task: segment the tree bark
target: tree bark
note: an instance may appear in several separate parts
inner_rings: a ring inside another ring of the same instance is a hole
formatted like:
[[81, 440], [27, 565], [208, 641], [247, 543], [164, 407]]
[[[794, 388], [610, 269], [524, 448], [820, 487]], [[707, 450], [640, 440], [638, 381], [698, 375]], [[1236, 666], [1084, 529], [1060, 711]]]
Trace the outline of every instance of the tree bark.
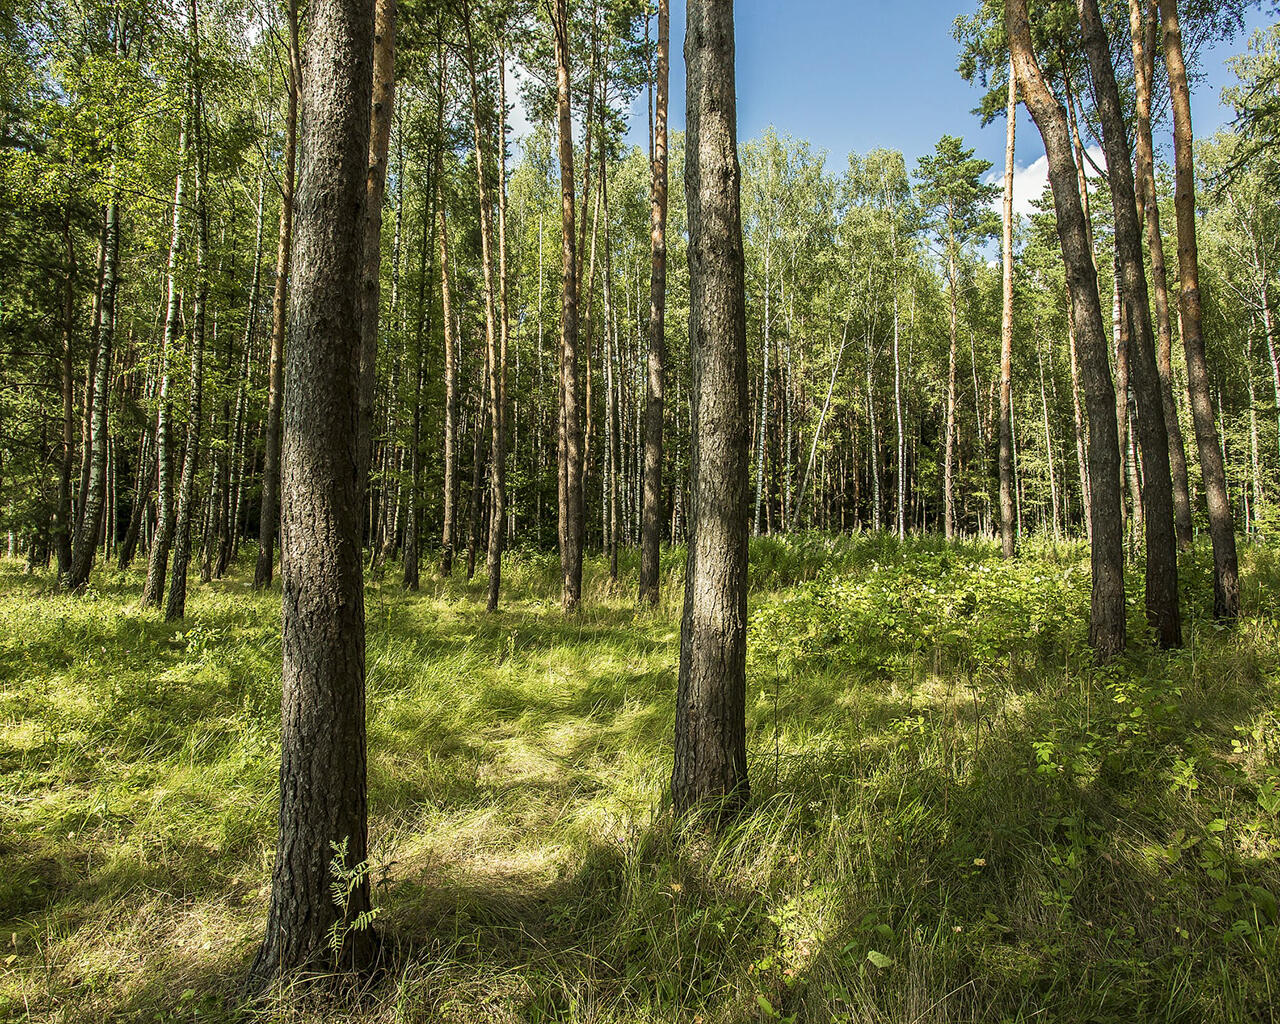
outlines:
[[1115, 423], [1115, 393], [1110, 372], [1100, 302], [1066, 113], [1045, 82], [1034, 53], [1025, 0], [1006, 0], [1006, 22], [1018, 86], [1040, 131], [1045, 146], [1067, 281], [1072, 300], [1072, 317], [1087, 399], [1090, 425], [1089, 463], [1091, 487], [1092, 551], [1091, 643], [1098, 659], [1109, 660], [1125, 648], [1126, 631], [1123, 570], [1123, 542], [1120, 526], [1119, 448]]
[[[361, 285], [371, 102], [373, 5], [371, 0], [311, 0], [307, 7], [306, 57], [302, 99], [304, 147], [298, 194], [295, 286], [291, 291], [291, 340], [284, 407], [282, 573], [283, 595], [282, 739], [279, 830], [265, 937], [251, 971], [251, 984], [261, 988], [301, 972], [369, 966], [377, 951], [377, 939], [366, 918], [370, 907], [367, 838], [364, 605], [361, 550], [360, 381], [362, 342]], [[335, 861], [356, 872], [341, 901], [333, 899]]]
[[1112, 64], [1110, 48], [1096, 0], [1077, 0], [1084, 43], [1089, 58], [1103, 134], [1112, 199], [1117, 260], [1121, 280], [1122, 312], [1129, 344], [1130, 365], [1138, 411], [1137, 422], [1143, 471], [1142, 508], [1146, 529], [1146, 608], [1149, 623], [1161, 648], [1181, 647], [1182, 640], [1178, 590], [1177, 555], [1169, 449], [1142, 250], [1142, 227], [1137, 212], [1134, 177], [1124, 116]]
[[63, 428], [58, 483], [58, 496], [53, 531], [56, 550], [58, 579], [65, 582], [71, 570], [73, 546], [72, 541], [73, 519], [71, 480], [74, 463], [75, 441], [73, 340], [75, 320], [75, 282], [76, 260], [71, 228], [71, 203], [64, 210], [63, 237], [67, 259], [64, 294], [61, 377], [62, 417]]
[[1208, 506], [1210, 530], [1215, 565], [1214, 588], [1215, 617], [1234, 620], [1239, 614], [1239, 585], [1234, 522], [1228, 496], [1222, 449], [1214, 420], [1202, 327], [1195, 214], [1193, 135], [1189, 93], [1176, 0], [1159, 0], [1164, 32], [1164, 46], [1174, 124], [1175, 174], [1175, 204], [1180, 280], [1179, 309], [1191, 408]]
[[68, 589], [82, 592], [87, 586], [95, 558], [104, 516], [108, 443], [108, 407], [118, 279], [119, 233], [119, 204], [114, 197], [107, 207], [104, 247], [105, 252], [100, 324], [97, 349], [92, 406], [92, 448], [83, 455], [90, 467], [86, 486], [81, 499], [81, 527], [75, 544], [67, 584]]
[[651, 249], [650, 306], [645, 404], [641, 526], [641, 555], [639, 577], [639, 601], [655, 606], [659, 598], [659, 571], [662, 509], [663, 418], [665, 360], [666, 233], [668, 171], [667, 167], [669, 63], [669, 0], [658, 0], [657, 60], [651, 174]]
[[[394, 110], [394, 65], [397, 0], [376, 0], [375, 21], [373, 30], [372, 101], [366, 180], [365, 220], [362, 226], [363, 273], [361, 295], [360, 423], [359, 461], [361, 488], [367, 490], [369, 472], [379, 325], [382, 212], [386, 182], [390, 133]], [[376, 539], [371, 535], [370, 540], [376, 551]]]
[[1002, 318], [1000, 376], [999, 471], [1000, 528], [1003, 555], [1006, 559], [1015, 557], [1016, 547], [1012, 445], [1012, 356], [1013, 334], [1013, 197], [1016, 119], [1017, 115], [1017, 82], [1012, 56], [1010, 60], [1006, 110], [1007, 117], [1003, 206], [1002, 211]]
[[748, 420], [744, 263], [740, 213], [740, 172], [736, 148], [733, 0], [688, 0], [685, 52], [687, 71], [687, 142], [685, 176], [689, 229], [690, 319], [693, 395], [691, 476], [693, 510], [687, 569], [677, 696], [672, 798], [678, 816], [708, 810], [720, 822], [743, 806], [749, 797], [745, 735], [745, 665], [746, 643]]
[[1172, 385], [1172, 329], [1169, 308], [1166, 264], [1154, 170], [1151, 107], [1153, 67], [1157, 22], [1155, 15], [1144, 20], [1141, 0], [1129, 0], [1131, 45], [1135, 74], [1135, 111], [1136, 133], [1134, 154], [1139, 221], [1145, 219], [1151, 266], [1152, 292], [1157, 332], [1156, 358], [1160, 381], [1163, 413], [1169, 446], [1169, 460], [1172, 480], [1176, 539], [1181, 550], [1189, 550], [1193, 543], [1192, 511], [1184, 439]]
[[297, 0], [288, 0], [285, 4], [288, 29], [288, 101], [285, 132], [284, 167], [280, 178], [281, 198], [276, 264], [276, 278], [273, 297], [273, 321], [269, 360], [268, 405], [265, 432], [265, 445], [259, 531], [259, 548], [253, 585], [255, 589], [263, 589], [271, 584], [279, 507], [283, 384], [288, 288], [292, 259], [292, 230], [297, 142], [297, 125], [299, 93], [302, 87]]
[[957, 351], [958, 308], [957, 301], [957, 273], [955, 257], [955, 240], [953, 236], [948, 243], [947, 277], [949, 298], [949, 352], [945, 436], [944, 473], [944, 529], [946, 540], [953, 540], [955, 533], [954, 491], [953, 480], [956, 425]]
[[555, 0], [553, 24], [557, 70], [557, 106], [562, 215], [562, 313], [561, 317], [558, 486], [559, 498], [559, 527], [562, 570], [562, 603], [566, 612], [574, 609], [580, 604], [584, 530], [581, 415], [578, 392], [578, 272], [574, 233], [574, 190], [569, 21], [567, 0]]
[[[476, 56], [471, 31], [470, 5], [464, 4], [464, 30], [466, 36], [474, 147], [478, 192], [484, 303], [487, 374], [491, 412], [491, 448], [489, 464], [490, 518], [486, 567], [488, 572], [487, 611], [497, 611], [500, 593], [505, 511], [505, 357], [499, 350], [492, 229], [493, 206], [486, 180], [486, 156], [483, 141], [483, 119], [475, 63]], [[505, 124], [505, 112], [501, 112], [499, 122]], [[500, 162], [505, 156], [500, 151], [496, 157]]]
[[[192, 507], [195, 500], [195, 477], [199, 461], [202, 420], [203, 368], [207, 300], [209, 289], [207, 266], [208, 249], [207, 164], [201, 92], [196, 84], [192, 131], [196, 149], [196, 172], [195, 176], [197, 245], [196, 294], [194, 303], [190, 385], [187, 415], [187, 429], [181, 471], [174, 534], [173, 563], [165, 614], [166, 622], [184, 618], [188, 566], [191, 550], [191, 529]], [[199, 62], [198, 27], [196, 20], [196, 0], [190, 0], [195, 63]]]
[[458, 408], [456, 343], [454, 335], [449, 272], [449, 245], [443, 186], [443, 137], [446, 72], [446, 55], [442, 44], [438, 51], [438, 136], [442, 141], [436, 155], [436, 214], [440, 267], [445, 384], [444, 478], [442, 546], [440, 572], [444, 578], [452, 575], [456, 531], [458, 488], [456, 457]]

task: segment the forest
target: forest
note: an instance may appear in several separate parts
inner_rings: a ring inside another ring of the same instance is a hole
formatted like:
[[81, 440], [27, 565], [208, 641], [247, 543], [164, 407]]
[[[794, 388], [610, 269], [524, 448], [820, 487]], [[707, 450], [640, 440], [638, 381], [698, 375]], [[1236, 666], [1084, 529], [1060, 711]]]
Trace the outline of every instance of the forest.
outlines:
[[825, 37], [884, 23], [879, 6], [796, 0], [795, 21], [813, 56], [787, 57], [772, 5], [705, 0], [0, 0], [0, 1019], [28, 1022], [622, 1022], [901, 1024], [1276, 1021], [1280, 985], [1280, 308], [1280, 6], [1228, 0], [931, 0], [891, 14], [902, 40], [919, 33], [919, 77], [936, 64], [964, 116], [907, 85], [818, 103], [826, 121], [937, 124], [927, 146], [837, 147], [789, 132], [815, 113], [787, 92], [772, 125], [759, 117], [762, 46], [797, 80], [824, 71]]

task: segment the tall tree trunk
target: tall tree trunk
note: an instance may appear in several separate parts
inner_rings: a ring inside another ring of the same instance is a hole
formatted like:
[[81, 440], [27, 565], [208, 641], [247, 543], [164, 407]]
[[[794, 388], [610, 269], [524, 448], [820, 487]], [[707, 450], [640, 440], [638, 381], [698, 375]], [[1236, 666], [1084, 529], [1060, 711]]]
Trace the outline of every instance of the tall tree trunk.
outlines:
[[[443, 527], [440, 572], [445, 578], [452, 574], [456, 532], [458, 489], [456, 457], [458, 408], [456, 343], [454, 335], [449, 272], [449, 244], [443, 186], [443, 161], [444, 145], [442, 141], [436, 155], [435, 171], [436, 179], [435, 191], [437, 232], [439, 250], [445, 381], [445, 398]], [[438, 137], [443, 140], [446, 70], [446, 55], [442, 44], [438, 51]]]
[[746, 518], [749, 402], [747, 387], [744, 263], [739, 200], [740, 172], [736, 149], [733, 0], [688, 0], [686, 36], [687, 102], [686, 192], [688, 208], [693, 407], [691, 478], [693, 499], [692, 530], [688, 553], [677, 700], [672, 795], [675, 812], [681, 816], [709, 809], [718, 821], [742, 807], [749, 797], [745, 735], [745, 679], [748, 535]]
[[108, 444], [108, 410], [118, 279], [119, 235], [119, 203], [114, 197], [108, 205], [106, 217], [105, 255], [101, 310], [101, 322], [98, 338], [92, 407], [92, 429], [91, 450], [84, 452], [90, 468], [86, 487], [81, 500], [82, 523], [73, 550], [71, 568], [67, 578], [67, 588], [79, 592], [87, 586], [94, 562], [104, 514]]
[[288, 289], [292, 258], [292, 231], [297, 143], [298, 100], [302, 84], [299, 44], [298, 0], [285, 0], [288, 31], [288, 101], [285, 132], [284, 167], [280, 177], [281, 199], [276, 262], [276, 278], [273, 297], [273, 321], [269, 360], [268, 406], [266, 418], [262, 492], [259, 526], [259, 548], [253, 585], [256, 590], [270, 586], [273, 575], [273, 563], [281, 481], [282, 415], [284, 360]]
[[1089, 454], [1092, 523], [1092, 572], [1091, 642], [1099, 660], [1108, 660], [1124, 650], [1126, 633], [1120, 503], [1119, 449], [1114, 416], [1115, 394], [1107, 358], [1107, 345], [1098, 291], [1066, 113], [1045, 82], [1034, 53], [1025, 0], [1006, 0], [1006, 22], [1019, 90], [1041, 133], [1047, 154], [1058, 229], [1072, 305], [1072, 315], [1087, 399], [1090, 425]]
[[[286, 373], [282, 554], [283, 608], [282, 714], [279, 829], [264, 940], [251, 970], [251, 984], [261, 988], [300, 972], [368, 966], [377, 952], [377, 936], [367, 925], [370, 897], [367, 837], [364, 608], [361, 548], [360, 400], [362, 247], [371, 102], [373, 5], [371, 0], [311, 0], [307, 7], [306, 58], [302, 100], [304, 145], [298, 200], [297, 265], [291, 305], [291, 345]], [[334, 864], [355, 876], [334, 876]], [[345, 897], [334, 901], [335, 883]]]
[[1157, 334], [1156, 358], [1160, 381], [1163, 414], [1169, 447], [1169, 460], [1173, 491], [1175, 533], [1180, 549], [1189, 550], [1193, 543], [1192, 511], [1184, 440], [1173, 389], [1172, 360], [1172, 330], [1168, 299], [1167, 274], [1154, 169], [1151, 118], [1152, 81], [1157, 22], [1154, 12], [1144, 20], [1142, 9], [1144, 0], [1129, 0], [1131, 47], [1135, 73], [1135, 110], [1136, 132], [1134, 152], [1138, 214], [1141, 222], [1145, 217], [1147, 244], [1151, 262], [1152, 288]]
[[770, 381], [770, 325], [771, 321], [770, 312], [771, 280], [770, 269], [771, 245], [768, 233], [764, 245], [764, 292], [763, 315], [762, 367], [760, 409], [756, 439], [756, 468], [753, 534], [759, 537], [761, 530], [761, 511], [765, 488], [765, 455], [768, 433], [768, 416]]
[[641, 520], [641, 555], [639, 579], [639, 600], [656, 606], [659, 596], [659, 570], [662, 511], [663, 419], [665, 359], [666, 232], [668, 172], [667, 163], [667, 135], [669, 60], [669, 0], [658, 0], [658, 27], [656, 61], [656, 95], [652, 127], [651, 196], [651, 252], [650, 303], [644, 420], [643, 485]]
[[[468, 73], [472, 111], [474, 152], [476, 163], [484, 294], [486, 357], [492, 432], [489, 465], [490, 511], [487, 559], [488, 580], [487, 611], [497, 610], [500, 593], [502, 548], [504, 536], [503, 522], [505, 517], [505, 435], [504, 431], [505, 361], [499, 353], [492, 230], [493, 210], [486, 179], [486, 160], [483, 142], [483, 120], [475, 63], [475, 53], [470, 26], [471, 16], [469, 5], [464, 5], [464, 27], [467, 41]], [[496, 159], [502, 160], [504, 155], [500, 151]], [[506, 123], [504, 111], [499, 120]]]
[[1192, 415], [1206, 494], [1215, 567], [1214, 588], [1215, 617], [1232, 620], [1239, 615], [1239, 580], [1233, 517], [1228, 496], [1222, 449], [1214, 419], [1202, 329], [1195, 214], [1193, 137], [1188, 82], [1183, 56], [1176, 0], [1159, 0], [1164, 32], [1164, 44], [1174, 124], [1175, 162], [1175, 204], [1180, 280], [1179, 309]]
[[1013, 193], [1015, 162], [1015, 135], [1017, 112], [1017, 80], [1011, 56], [1010, 60], [1006, 110], [1007, 115], [1004, 184], [1002, 215], [1002, 313], [1000, 375], [999, 470], [1000, 527], [1003, 556], [1012, 559], [1016, 552], [1014, 513], [1012, 441], [1012, 356], [1013, 334]]
[[485, 502], [483, 489], [485, 477], [485, 435], [491, 431], [488, 384], [491, 371], [487, 347], [482, 353], [483, 374], [477, 389], [478, 401], [476, 412], [473, 439], [472, 480], [469, 498], [468, 537], [466, 568], [466, 578], [469, 582], [475, 574], [478, 547], [481, 541], [482, 517]]
[[92, 312], [91, 341], [83, 393], [79, 477], [79, 481], [74, 497], [74, 527], [72, 533], [74, 561], [74, 547], [83, 531], [84, 505], [88, 490], [88, 481], [91, 463], [91, 448], [96, 369], [103, 321], [102, 317], [107, 247], [109, 228], [106, 206], [103, 206], [96, 262], [96, 272]]
[[192, 121], [192, 133], [196, 150], [195, 179], [197, 246], [196, 290], [194, 303], [190, 385], [187, 416], [187, 430], [181, 470], [174, 534], [173, 564], [165, 615], [167, 621], [184, 618], [188, 566], [191, 550], [191, 529], [192, 507], [195, 500], [195, 476], [198, 468], [202, 420], [203, 372], [206, 314], [209, 286], [207, 265], [208, 251], [207, 152], [204, 130], [202, 94], [199, 79], [199, 30], [196, 0], [190, 0], [189, 6], [193, 52], [194, 103]]
[[947, 276], [949, 299], [949, 352], [945, 436], [944, 475], [944, 531], [947, 540], [953, 540], [955, 533], [954, 490], [954, 460], [956, 429], [957, 351], [958, 306], [957, 301], [957, 273], [955, 255], [956, 242], [953, 236], [948, 242]]
[[[375, 20], [373, 32], [372, 100], [366, 180], [365, 220], [362, 227], [363, 274], [361, 291], [360, 434], [358, 466], [362, 490], [368, 488], [379, 326], [382, 212], [386, 183], [390, 132], [394, 111], [394, 66], [397, 0], [375, 0]], [[376, 547], [376, 540], [371, 533], [369, 542]]]
[[553, 24], [557, 70], [557, 108], [562, 210], [562, 304], [560, 358], [559, 491], [559, 525], [562, 572], [562, 602], [566, 612], [574, 609], [580, 604], [584, 531], [581, 416], [578, 393], [578, 265], [574, 236], [574, 201], [573, 151], [568, 0], [555, 0]]
[[1142, 250], [1142, 225], [1137, 213], [1134, 178], [1124, 116], [1112, 65], [1110, 48], [1096, 0], [1077, 0], [1085, 47], [1088, 53], [1102, 127], [1112, 199], [1118, 267], [1122, 283], [1122, 316], [1126, 330], [1138, 414], [1137, 419], [1144, 484], [1141, 503], [1146, 528], [1146, 608], [1149, 622], [1161, 647], [1179, 647], [1182, 643], [1177, 574], [1177, 543], [1174, 528], [1174, 508], [1168, 442]]
[[156, 438], [157, 486], [155, 534], [149, 550], [147, 572], [140, 600], [141, 607], [158, 606], [164, 597], [173, 527], [172, 455], [170, 429], [171, 410], [170, 389], [170, 360], [175, 354], [180, 328], [181, 301], [177, 278], [178, 262], [182, 248], [182, 231], [181, 220], [184, 191], [183, 175], [187, 156], [187, 137], [185, 129], [180, 138], [179, 168], [175, 178], [174, 209], [167, 277], [167, 309], [160, 353], [159, 380], [157, 396]]
[[230, 425], [228, 450], [226, 455], [227, 465], [224, 523], [220, 532], [218, 552], [214, 575], [219, 578], [223, 576], [232, 556], [238, 525], [238, 493], [239, 471], [237, 456], [243, 427], [244, 410], [250, 354], [257, 325], [263, 243], [263, 206], [265, 191], [265, 178], [260, 178], [256, 218], [254, 261], [251, 279], [249, 305], [244, 338], [243, 372], [237, 385], [234, 415]]
[[63, 236], [67, 259], [64, 294], [61, 376], [62, 418], [63, 429], [58, 484], [58, 496], [53, 531], [56, 549], [58, 579], [65, 582], [71, 570], [73, 545], [72, 541], [73, 519], [71, 480], [74, 465], [75, 443], [73, 334], [75, 322], [75, 281], [76, 261], [71, 228], [71, 204], [67, 203], [64, 213]]

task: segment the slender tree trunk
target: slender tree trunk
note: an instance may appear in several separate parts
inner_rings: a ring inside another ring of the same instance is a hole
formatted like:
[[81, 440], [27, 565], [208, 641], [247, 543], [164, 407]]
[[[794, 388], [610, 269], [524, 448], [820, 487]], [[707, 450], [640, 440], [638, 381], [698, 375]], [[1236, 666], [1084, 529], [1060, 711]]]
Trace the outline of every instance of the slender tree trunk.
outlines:
[[687, 566], [677, 701], [672, 796], [676, 813], [683, 816], [709, 809], [718, 821], [742, 807], [749, 797], [745, 736], [745, 677], [748, 539], [746, 518], [749, 412], [747, 381], [744, 264], [739, 201], [740, 175], [736, 149], [733, 0], [688, 0], [686, 33], [687, 97], [686, 197], [688, 203], [692, 377], [692, 527]]
[[[283, 669], [279, 831], [264, 940], [251, 971], [251, 985], [261, 988], [301, 972], [365, 967], [375, 959], [378, 938], [366, 922], [370, 904], [367, 837], [364, 608], [361, 548], [360, 398], [362, 339], [362, 246], [371, 102], [373, 6], [371, 0], [311, 0], [307, 7], [306, 58], [302, 101], [304, 146], [298, 199], [297, 268], [291, 306], [291, 340], [286, 382], [283, 463]], [[358, 872], [346, 885], [334, 867]], [[344, 896], [334, 901], [334, 884]]]
[[484, 506], [483, 483], [485, 479], [484, 437], [491, 429], [488, 399], [488, 384], [491, 371], [486, 347], [482, 355], [483, 375], [478, 387], [478, 401], [473, 439], [472, 480], [469, 498], [469, 520], [466, 577], [469, 582], [473, 578], [476, 566], [477, 550], [481, 541], [481, 519]]
[[1103, 133], [1112, 197], [1118, 269], [1122, 283], [1122, 315], [1131, 359], [1144, 483], [1140, 505], [1135, 506], [1135, 519], [1140, 507], [1146, 527], [1146, 605], [1148, 620], [1162, 648], [1180, 647], [1182, 642], [1177, 573], [1177, 542], [1174, 529], [1174, 507], [1168, 441], [1142, 251], [1142, 229], [1136, 206], [1135, 184], [1123, 111], [1111, 61], [1110, 48], [1096, 0], [1078, 0], [1078, 8], [1091, 67]]
[[104, 514], [108, 444], [108, 410], [112, 352], [115, 325], [119, 246], [119, 203], [114, 197], [108, 205], [106, 217], [105, 255], [101, 309], [101, 323], [98, 338], [92, 407], [92, 432], [91, 447], [84, 456], [90, 467], [87, 482], [81, 501], [82, 523], [73, 551], [71, 568], [67, 578], [67, 589], [80, 592], [87, 587], [94, 562]]
[[493, 209], [486, 181], [486, 161], [483, 140], [483, 120], [475, 64], [475, 53], [470, 27], [470, 5], [464, 5], [464, 28], [466, 33], [474, 149], [476, 163], [484, 294], [486, 357], [492, 432], [489, 466], [490, 514], [487, 560], [488, 577], [487, 610], [497, 610], [500, 592], [502, 547], [504, 538], [503, 521], [505, 514], [505, 483], [504, 380], [505, 363], [499, 352], [492, 229]]
[[[381, 234], [391, 125], [395, 108], [394, 95], [395, 89], [394, 70], [397, 0], [375, 0], [372, 79], [373, 93], [366, 178], [365, 220], [362, 227], [363, 276], [361, 294], [360, 429], [359, 466], [362, 489], [368, 490], [377, 360], [380, 302]], [[370, 533], [370, 543], [376, 546], [374, 536]]]
[[262, 494], [259, 528], [259, 548], [254, 579], [254, 589], [263, 589], [271, 584], [281, 481], [282, 416], [283, 384], [288, 288], [292, 259], [292, 231], [297, 143], [298, 100], [302, 85], [297, 0], [285, 0], [288, 31], [288, 101], [285, 132], [284, 166], [281, 178], [281, 199], [276, 262], [276, 277], [273, 299], [273, 321], [269, 360], [268, 410], [266, 418]]
[[1059, 236], [1072, 303], [1072, 318], [1081, 361], [1091, 427], [1089, 459], [1093, 529], [1091, 642], [1098, 658], [1105, 661], [1124, 650], [1126, 631], [1123, 570], [1123, 542], [1120, 529], [1119, 447], [1115, 426], [1115, 394], [1107, 359], [1107, 346], [1086, 220], [1081, 204], [1077, 170], [1073, 157], [1067, 115], [1044, 81], [1033, 48], [1025, 0], [1006, 0], [1006, 21], [1019, 89], [1041, 132], [1048, 159]]
[[1172, 384], [1172, 331], [1167, 288], [1167, 274], [1154, 169], [1152, 132], [1150, 116], [1157, 17], [1143, 18], [1142, 0], [1129, 0], [1131, 45], [1135, 74], [1135, 110], [1136, 132], [1134, 152], [1138, 212], [1140, 221], [1145, 216], [1147, 244], [1151, 262], [1152, 294], [1157, 331], [1156, 358], [1160, 381], [1163, 414], [1169, 447], [1169, 459], [1173, 491], [1175, 532], [1179, 548], [1189, 551], [1193, 542], [1192, 512], [1184, 440]]
[[173, 563], [165, 614], [167, 622], [184, 618], [188, 567], [191, 551], [191, 530], [192, 506], [196, 499], [195, 480], [199, 460], [202, 419], [203, 369], [207, 299], [209, 290], [208, 271], [207, 149], [204, 135], [202, 94], [199, 79], [199, 34], [196, 0], [189, 0], [193, 53], [194, 100], [192, 130], [196, 153], [195, 180], [197, 247], [196, 292], [194, 303], [190, 385], [187, 415], [187, 430], [181, 470], [174, 534]]
[[767, 440], [768, 413], [770, 382], [770, 300], [771, 288], [770, 259], [771, 253], [770, 238], [766, 234], [764, 257], [764, 284], [763, 361], [759, 422], [756, 439], [756, 471], [753, 534], [759, 537], [761, 530], [761, 510], [764, 491], [765, 452]]
[[658, 0], [658, 29], [656, 59], [655, 103], [652, 126], [651, 199], [651, 255], [649, 337], [644, 420], [643, 487], [641, 519], [641, 557], [639, 581], [639, 600], [656, 606], [659, 596], [659, 570], [662, 506], [663, 418], [665, 360], [666, 232], [668, 173], [667, 162], [667, 135], [669, 60], [669, 0]]
[[578, 394], [578, 263], [574, 240], [574, 201], [573, 151], [568, 0], [554, 0], [554, 29], [557, 72], [557, 97], [559, 156], [562, 201], [562, 302], [560, 360], [559, 499], [559, 526], [562, 569], [562, 601], [566, 612], [574, 609], [580, 604], [584, 529], [581, 417]]
[[[454, 335], [449, 272], [449, 244], [443, 186], [443, 143], [436, 155], [436, 216], [440, 266], [445, 383], [444, 479], [442, 548], [440, 570], [442, 576], [447, 577], [452, 575], [456, 530], [458, 487], [456, 457], [458, 408], [456, 343]], [[438, 131], [443, 139], [443, 113], [445, 102], [446, 62], [445, 52], [442, 45], [438, 52]]]
[[1005, 558], [1014, 558], [1016, 551], [1014, 515], [1012, 440], [1011, 422], [1012, 400], [1013, 290], [1013, 193], [1015, 161], [1015, 135], [1017, 112], [1017, 80], [1011, 56], [1009, 70], [1006, 112], [1007, 117], [1002, 228], [1002, 312], [1000, 382], [999, 461], [999, 489], [1002, 551]]
[[263, 206], [265, 191], [265, 178], [260, 178], [256, 218], [254, 261], [250, 288], [249, 305], [244, 340], [243, 372], [236, 391], [236, 403], [231, 424], [228, 450], [225, 456], [227, 467], [224, 522], [219, 539], [219, 547], [214, 575], [219, 578], [223, 576], [232, 557], [239, 523], [238, 510], [239, 469], [238, 462], [239, 448], [243, 427], [244, 410], [250, 354], [257, 325], [263, 245]]
[[955, 262], [955, 238], [950, 238], [948, 244], [947, 276], [949, 299], [949, 351], [944, 464], [944, 523], [945, 537], [949, 542], [955, 535], [954, 488], [953, 477], [956, 428], [957, 350], [958, 309], [957, 302], [957, 272]]
[[73, 341], [75, 320], [75, 290], [74, 285], [76, 262], [71, 226], [71, 203], [64, 210], [63, 236], [67, 259], [64, 294], [61, 376], [62, 420], [63, 427], [58, 485], [58, 496], [53, 531], [56, 549], [58, 579], [65, 583], [71, 571], [73, 518], [71, 481], [75, 455], [74, 374]]
[[1175, 164], [1175, 202], [1180, 282], [1180, 318], [1193, 420], [1206, 494], [1215, 567], [1214, 592], [1215, 615], [1222, 619], [1235, 619], [1239, 614], [1239, 585], [1234, 524], [1227, 489], [1222, 448], [1214, 421], [1202, 328], [1195, 215], [1193, 136], [1189, 95], [1176, 0], [1159, 0], [1174, 122]]

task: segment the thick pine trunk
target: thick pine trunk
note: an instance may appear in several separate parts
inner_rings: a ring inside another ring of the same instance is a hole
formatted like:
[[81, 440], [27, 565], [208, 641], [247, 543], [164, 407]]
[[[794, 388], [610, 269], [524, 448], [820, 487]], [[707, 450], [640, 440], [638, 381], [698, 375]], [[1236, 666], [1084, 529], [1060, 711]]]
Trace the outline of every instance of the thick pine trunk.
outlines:
[[[265, 938], [252, 968], [251, 984], [261, 988], [300, 972], [369, 966], [377, 950], [376, 936], [361, 916], [368, 912], [364, 606], [361, 549], [360, 395], [362, 246], [371, 101], [372, 0], [311, 0], [307, 8], [306, 57], [302, 98], [304, 147], [298, 194], [295, 286], [291, 291], [291, 344], [286, 374], [282, 554], [283, 610], [282, 731], [279, 828]], [[339, 902], [333, 897], [334, 863], [359, 871]]]
[[687, 136], [685, 179], [688, 206], [692, 380], [692, 527], [687, 564], [677, 701], [672, 796], [675, 813], [685, 815], [707, 809], [719, 820], [743, 806], [749, 797], [745, 735], [745, 675], [748, 535], [747, 514], [748, 409], [744, 265], [740, 212], [740, 172], [736, 149], [733, 0], [690, 0], [686, 8]]
[[1090, 421], [1089, 458], [1092, 523], [1092, 574], [1091, 642], [1099, 660], [1108, 660], [1124, 650], [1126, 633], [1123, 568], [1123, 541], [1120, 523], [1119, 447], [1115, 421], [1115, 393], [1107, 358], [1107, 344], [1094, 268], [1066, 113], [1044, 81], [1033, 48], [1025, 0], [1006, 0], [1006, 21], [1019, 89], [1041, 133], [1046, 150], [1058, 229], [1072, 305], [1072, 315]]
[[1198, 251], [1196, 235], [1193, 137], [1189, 93], [1176, 0], [1159, 0], [1174, 124], [1175, 174], [1175, 209], [1179, 256], [1181, 330], [1187, 371], [1190, 402], [1207, 501], [1215, 567], [1214, 586], [1214, 615], [1221, 619], [1235, 619], [1239, 614], [1239, 583], [1234, 522], [1228, 496], [1222, 448], [1214, 418], [1203, 335], [1198, 274]]

